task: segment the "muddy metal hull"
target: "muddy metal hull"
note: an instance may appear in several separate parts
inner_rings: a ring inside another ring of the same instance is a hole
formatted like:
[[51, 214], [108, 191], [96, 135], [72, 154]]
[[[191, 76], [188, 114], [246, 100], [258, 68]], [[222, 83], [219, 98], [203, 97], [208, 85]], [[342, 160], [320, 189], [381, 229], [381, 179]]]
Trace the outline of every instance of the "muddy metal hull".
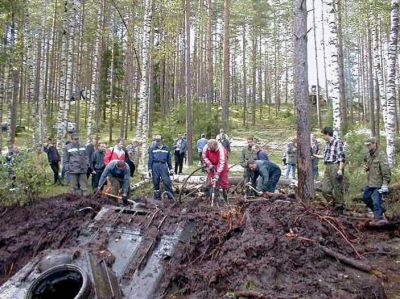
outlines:
[[[0, 287], [0, 299], [49, 298], [49, 292], [56, 292], [51, 296], [55, 298], [66, 289], [75, 288], [77, 283], [85, 283], [81, 290], [76, 290], [77, 295], [70, 298], [118, 299], [127, 298], [154, 298], [156, 292], [160, 292], [159, 285], [165, 272], [164, 261], [174, 257], [175, 250], [180, 243], [188, 241], [188, 237], [193, 233], [195, 224], [191, 222], [179, 222], [171, 233], [159, 234], [153, 238], [141, 226], [127, 225], [127, 223], [134, 223], [138, 215], [147, 221], [146, 228], [151, 230], [151, 225], [160, 228], [165, 220], [166, 216], [156, 223], [155, 218], [158, 211], [142, 209], [123, 209], [111, 206], [107, 206], [102, 209], [88, 226], [82, 230], [78, 239], [80, 245], [73, 248], [43, 251]], [[101, 246], [96, 246], [100, 239], [104, 241]], [[45, 285], [51, 285], [47, 290]]]

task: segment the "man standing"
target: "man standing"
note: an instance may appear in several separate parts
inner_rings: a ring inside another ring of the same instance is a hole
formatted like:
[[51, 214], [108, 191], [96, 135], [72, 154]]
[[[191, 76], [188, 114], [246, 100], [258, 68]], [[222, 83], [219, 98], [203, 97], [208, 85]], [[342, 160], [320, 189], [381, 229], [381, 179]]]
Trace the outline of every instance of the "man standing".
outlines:
[[[92, 186], [95, 191], [98, 188], [99, 184], [100, 178], [105, 168], [104, 160], [106, 148], [106, 145], [103, 143], [101, 143], [98, 148], [95, 152], [92, 159], [93, 170], [92, 175]], [[103, 188], [103, 186], [100, 187]]]
[[[252, 181], [252, 185], [255, 186], [257, 190], [261, 192], [274, 193], [275, 191], [281, 175], [281, 170], [278, 165], [270, 161], [253, 160], [248, 162], [248, 166], [254, 173]], [[257, 181], [258, 178], [258, 183]]]
[[187, 141], [183, 136], [182, 134], [179, 134], [178, 138], [174, 146], [173, 145], [174, 150], [175, 162], [175, 173], [178, 174], [182, 174], [182, 172], [183, 164], [186, 153], [188, 146]]
[[48, 138], [48, 142], [46, 146], [44, 147], [44, 151], [47, 155], [50, 166], [54, 174], [54, 184], [61, 184], [61, 181], [59, 176], [60, 164], [61, 158], [57, 149], [54, 144], [53, 140], [50, 138]]
[[200, 166], [203, 166], [202, 154], [203, 148], [207, 145], [208, 139], [207, 141], [206, 136], [203, 132], [203, 134], [201, 134], [201, 138], [197, 141], [197, 149], [199, 156]]
[[320, 147], [319, 143], [314, 134], [311, 134], [310, 139], [311, 137], [311, 151], [312, 157], [311, 155], [312, 163], [312, 167], [314, 179], [317, 179], [319, 175], [319, 159], [314, 156], [317, 155], [317, 157], [320, 153]]
[[255, 153], [256, 151], [256, 160], [268, 161], [269, 160], [268, 153], [264, 150], [262, 149], [260, 145], [256, 144], [253, 146]]
[[128, 201], [128, 196], [130, 189], [130, 172], [128, 164], [126, 162], [118, 160], [113, 160], [107, 165], [102, 174], [97, 189], [97, 193], [101, 192], [101, 188], [109, 177], [110, 182], [112, 187], [112, 193], [117, 196], [121, 188], [122, 190], [122, 201], [123, 205], [127, 205]]
[[156, 200], [161, 200], [160, 184], [161, 179], [164, 184], [165, 190], [167, 191], [168, 197], [172, 199], [173, 194], [172, 183], [170, 177], [173, 173], [171, 161], [171, 155], [168, 146], [164, 145], [161, 135], [156, 135], [154, 139], [155, 144], [150, 147], [149, 152], [148, 165], [149, 177], [152, 177], [153, 184], [154, 190], [154, 196]]
[[128, 155], [128, 157], [125, 162], [129, 165], [131, 177], [134, 175], [136, 167], [135, 162], [137, 155], [138, 157], [138, 152], [139, 142], [135, 139], [133, 139], [131, 143], [127, 146], [126, 151]]
[[367, 185], [364, 190], [363, 198], [365, 203], [374, 213], [374, 221], [370, 224], [377, 225], [382, 225], [387, 224], [384, 214], [384, 209], [383, 205], [382, 194], [389, 192], [388, 186], [391, 179], [391, 173], [386, 154], [378, 148], [376, 138], [370, 138], [365, 144], [368, 148], [369, 152], [366, 157], [365, 161], [366, 161], [365, 169], [367, 172]]
[[255, 160], [257, 157], [255, 150], [253, 149], [254, 143], [254, 138], [252, 137], [248, 137], [247, 140], [247, 147], [242, 148], [242, 153], [240, 165], [244, 168], [244, 174], [243, 172], [244, 182], [245, 184], [250, 181], [252, 176], [252, 172], [248, 167], [248, 161], [253, 160]]
[[86, 196], [88, 189], [87, 174], [87, 170], [89, 166], [89, 161], [85, 146], [79, 143], [79, 136], [76, 134], [72, 134], [72, 142], [65, 147], [64, 156], [64, 161], [65, 161], [70, 181], [71, 193], [78, 195]]
[[221, 127], [220, 132], [216, 137], [216, 141], [222, 144], [224, 147], [228, 152], [228, 153], [231, 152], [230, 143], [229, 138], [227, 134], [225, 134], [224, 129], [222, 129]]
[[87, 146], [86, 144], [86, 149], [89, 160], [89, 167], [87, 173], [87, 178], [89, 181], [89, 178], [93, 171], [93, 167], [92, 162], [93, 155], [96, 149], [96, 147], [95, 142], [91, 136], [88, 139]]
[[207, 144], [203, 149], [202, 157], [205, 164], [208, 170], [208, 174], [207, 183], [211, 192], [211, 187], [217, 187], [213, 190], [217, 189], [222, 188], [223, 192], [223, 196], [226, 201], [227, 197], [227, 193], [229, 186], [229, 181], [228, 174], [229, 176], [228, 157], [228, 153], [221, 143], [218, 142], [214, 139], [210, 139]]
[[340, 212], [342, 212], [344, 208], [344, 174], [345, 154], [343, 144], [340, 140], [333, 136], [333, 128], [329, 127], [325, 127], [322, 131], [323, 137], [326, 142], [326, 146], [324, 151], [324, 155], [314, 155], [314, 157], [324, 160], [325, 168], [323, 183], [323, 194], [326, 199], [334, 206], [334, 208]]
[[297, 155], [297, 140], [295, 137], [293, 140], [288, 143], [286, 150], [283, 155], [283, 159], [282, 160], [283, 162], [286, 166], [286, 172], [285, 176], [286, 180], [289, 180], [289, 176], [293, 182], [294, 181], [296, 177], [296, 173]]

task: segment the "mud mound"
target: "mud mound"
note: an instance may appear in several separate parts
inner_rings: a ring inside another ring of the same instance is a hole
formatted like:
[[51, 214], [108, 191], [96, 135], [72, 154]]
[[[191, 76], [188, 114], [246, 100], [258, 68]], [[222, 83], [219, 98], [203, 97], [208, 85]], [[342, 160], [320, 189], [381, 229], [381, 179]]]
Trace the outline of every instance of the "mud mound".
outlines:
[[[35, 256], [41, 251], [45, 249], [54, 249], [72, 246], [76, 245], [76, 237], [79, 235], [81, 227], [91, 219], [104, 203], [112, 203], [106, 199], [99, 199], [81, 198], [70, 195], [64, 195], [48, 199], [39, 201], [29, 206], [22, 207], [18, 206], [13, 206], [1, 208], [0, 213], [0, 285], [28, 262], [31, 258]], [[92, 207], [88, 209], [79, 210], [86, 207]]]
[[[371, 232], [360, 232], [356, 225], [322, 206], [305, 205], [291, 197], [280, 196], [268, 201], [245, 203], [220, 211], [208, 208], [188, 213], [198, 222], [197, 232], [190, 245], [181, 249], [183, 259], [178, 265], [172, 261], [168, 264], [169, 274], [164, 283], [169, 285], [168, 295], [189, 298], [345, 298], [385, 298], [381, 280], [376, 276], [346, 267], [340, 262], [330, 257], [324, 252], [326, 248], [368, 265], [368, 260], [363, 257], [371, 248], [366, 242], [372, 239]], [[373, 265], [369, 265], [380, 277], [380, 269]]]

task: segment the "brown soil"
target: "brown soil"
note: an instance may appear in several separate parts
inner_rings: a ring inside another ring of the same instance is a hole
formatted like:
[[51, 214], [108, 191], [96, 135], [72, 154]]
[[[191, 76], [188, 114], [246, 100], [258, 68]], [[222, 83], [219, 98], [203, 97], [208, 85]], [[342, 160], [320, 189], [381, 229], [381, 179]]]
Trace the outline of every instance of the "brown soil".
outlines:
[[[48, 199], [38, 201], [31, 205], [22, 207], [16, 205], [7, 207], [0, 208], [0, 285], [27, 263], [31, 258], [35, 256], [41, 251], [45, 249], [57, 249], [77, 245], [76, 240], [84, 224], [91, 220], [100, 209], [103, 204], [111, 202], [106, 199], [79, 198], [72, 195], [64, 195]], [[94, 210], [86, 209], [80, 212], [78, 210], [85, 207], [92, 207]]]
[[[219, 208], [211, 207], [203, 201], [198, 200], [178, 206], [170, 206], [158, 209], [151, 200], [146, 202], [149, 214], [144, 216], [124, 214], [118, 216], [114, 213], [109, 217], [110, 225], [140, 228], [147, 241], [140, 250], [141, 264], [136, 263], [128, 273], [145, 264], [147, 251], [150, 245], [155, 246], [160, 235], [174, 233], [177, 223], [189, 220], [196, 222], [196, 230], [190, 242], [182, 242], [173, 259], [166, 261], [167, 273], [163, 279], [159, 296], [169, 298], [393, 298], [400, 293], [400, 266], [394, 262], [399, 251], [400, 241], [400, 229], [372, 231], [365, 229], [363, 220], [337, 215], [323, 205], [307, 205], [297, 200], [294, 195], [276, 195], [268, 200], [251, 202], [239, 201], [233, 206]], [[76, 246], [79, 235], [103, 204], [113, 202], [106, 199], [79, 198], [67, 195], [39, 201], [30, 206], [0, 208], [0, 285], [42, 250]], [[350, 258], [371, 266], [375, 269], [374, 273], [365, 273], [347, 266], [323, 253], [322, 245]], [[100, 234], [93, 244], [94, 251], [105, 247], [107, 234]], [[93, 210], [76, 211], [91, 206]], [[182, 213], [182, 207], [187, 211]]]
[[[399, 293], [399, 288], [390, 284], [400, 280], [400, 267], [393, 262], [393, 258], [398, 252], [395, 247], [384, 244], [392, 239], [400, 236], [399, 230], [383, 231], [364, 231], [362, 221], [349, 220], [345, 217], [336, 215], [324, 206], [306, 205], [298, 201], [294, 197], [281, 195], [268, 201], [247, 203], [242, 202], [238, 206], [219, 210], [208, 207], [193, 210], [188, 214], [195, 218], [198, 224], [197, 231], [189, 246], [185, 245], [181, 249], [182, 261], [177, 264], [174, 260], [168, 263], [168, 277], [163, 281], [168, 290], [165, 296], [171, 298], [363, 298], [394, 298], [394, 294]], [[351, 268], [326, 255], [321, 249], [321, 245], [353, 259], [372, 266], [377, 270], [378, 275], [368, 274]]]

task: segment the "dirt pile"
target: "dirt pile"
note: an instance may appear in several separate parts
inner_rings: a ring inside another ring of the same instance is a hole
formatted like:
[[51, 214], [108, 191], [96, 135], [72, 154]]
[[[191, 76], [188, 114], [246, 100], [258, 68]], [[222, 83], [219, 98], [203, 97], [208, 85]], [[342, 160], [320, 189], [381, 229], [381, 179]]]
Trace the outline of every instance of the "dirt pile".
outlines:
[[[65, 195], [38, 201], [31, 205], [23, 207], [17, 206], [4, 207], [0, 208], [0, 285], [27, 263], [31, 258], [35, 256], [41, 251], [45, 249], [57, 249], [77, 245], [76, 238], [79, 234], [81, 227], [90, 220], [101, 207], [105, 203], [113, 203], [106, 199], [99, 199], [81, 198], [70, 195]], [[91, 208], [83, 209], [87, 207]]]
[[[242, 202], [238, 206], [218, 210], [210, 208], [193, 209], [187, 216], [195, 218], [198, 225], [196, 233], [190, 245], [181, 248], [182, 259], [180, 263], [168, 262], [169, 276], [165, 278], [164, 284], [170, 286], [166, 296], [184, 296], [184, 298], [340, 298], [385, 298], [380, 271], [394, 273], [400, 269], [381, 264], [374, 265], [374, 252], [395, 254], [391, 248], [384, 247], [380, 242], [391, 237], [382, 232], [378, 233], [361, 231], [354, 220], [349, 221], [346, 217], [336, 215], [324, 206], [305, 205], [291, 197], [280, 195], [268, 201]], [[377, 275], [372, 275], [347, 267], [342, 263], [330, 257], [324, 252], [324, 248], [369, 265]]]

